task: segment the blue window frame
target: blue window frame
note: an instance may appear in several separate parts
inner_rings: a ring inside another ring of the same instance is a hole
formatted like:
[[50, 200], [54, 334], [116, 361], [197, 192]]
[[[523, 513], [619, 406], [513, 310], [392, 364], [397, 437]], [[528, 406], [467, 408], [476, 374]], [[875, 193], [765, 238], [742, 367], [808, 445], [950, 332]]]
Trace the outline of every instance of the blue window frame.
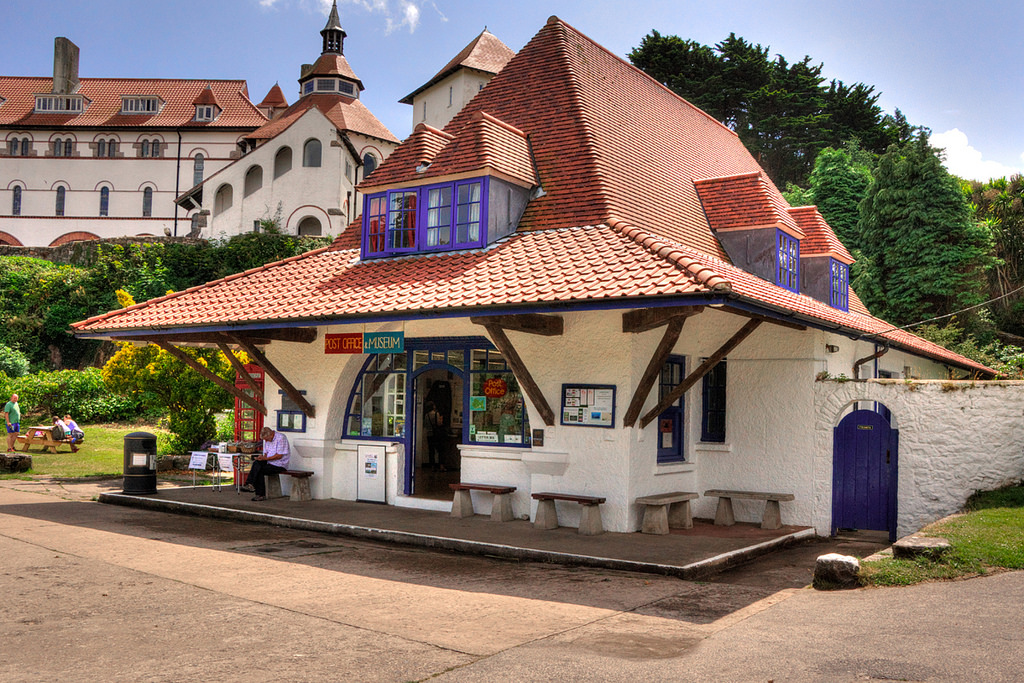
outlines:
[[[306, 416], [294, 401], [281, 390], [277, 391], [281, 396], [281, 409], [277, 411], [276, 425], [276, 431], [291, 432], [306, 432]], [[300, 394], [305, 395], [306, 391], [301, 389]]]
[[830, 273], [831, 291], [830, 302], [832, 307], [845, 311], [849, 309], [848, 289], [849, 283], [849, 266], [830, 257]]
[[[684, 395], [659, 415], [658, 420], [657, 464], [685, 462], [685, 452], [683, 437]], [[680, 384], [685, 377], [685, 358], [672, 356], [664, 364], [659, 379], [659, 401], [666, 396]]]
[[799, 240], [781, 230], [777, 230], [776, 284], [794, 292], [799, 292], [799, 261], [800, 257]]
[[403, 253], [438, 251], [482, 247], [486, 243], [487, 177], [393, 190], [364, 197], [363, 228], [363, 257], [372, 257]]
[[711, 443], [724, 443], [726, 438], [726, 388], [727, 382], [726, 361], [722, 360], [716, 366], [702, 378], [702, 414], [701, 441]]

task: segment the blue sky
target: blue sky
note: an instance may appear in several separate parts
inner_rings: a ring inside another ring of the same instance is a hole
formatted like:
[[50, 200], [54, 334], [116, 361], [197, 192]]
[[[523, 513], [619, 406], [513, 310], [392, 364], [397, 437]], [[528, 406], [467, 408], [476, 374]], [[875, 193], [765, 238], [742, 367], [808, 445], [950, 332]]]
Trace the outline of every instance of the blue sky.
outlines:
[[[1018, 70], [1021, 59], [1017, 46], [1024, 32], [1024, 3], [1014, 0], [967, 3], [946, 0], [831, 2], [733, 0], [727, 3], [685, 0], [629, 3], [602, 0], [497, 2], [453, 0], [340, 0], [339, 11], [347, 37], [345, 55], [366, 86], [363, 102], [401, 139], [410, 132], [412, 111], [396, 101], [421, 85], [485, 27], [517, 51], [555, 14], [616, 54], [624, 56], [652, 29], [713, 45], [733, 32], [793, 61], [809, 54], [831, 78], [874, 85], [882, 94], [880, 103], [888, 113], [899, 107], [912, 123], [931, 127], [936, 145], [947, 147], [949, 169], [962, 176], [983, 179], [1024, 170], [1024, 89]], [[247, 79], [251, 98], [257, 102], [278, 81], [290, 102], [296, 100], [299, 67], [316, 59], [330, 0], [178, 0], [156, 3], [133, 0], [38, 0], [17, 3], [17, 30], [7, 30], [0, 44], [0, 71], [5, 75], [51, 75], [54, 36], [65, 35], [81, 47], [81, 76], [238, 78]], [[1, 0], [10, 13], [15, 0]]]

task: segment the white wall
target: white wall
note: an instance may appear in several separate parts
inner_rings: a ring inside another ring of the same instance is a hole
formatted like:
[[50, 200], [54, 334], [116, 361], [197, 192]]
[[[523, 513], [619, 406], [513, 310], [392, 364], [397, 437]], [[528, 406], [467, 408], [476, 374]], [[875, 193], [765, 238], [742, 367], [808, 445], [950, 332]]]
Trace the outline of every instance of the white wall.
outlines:
[[441, 130], [476, 94], [494, 75], [462, 68], [416, 96], [413, 101], [413, 127], [422, 122]]

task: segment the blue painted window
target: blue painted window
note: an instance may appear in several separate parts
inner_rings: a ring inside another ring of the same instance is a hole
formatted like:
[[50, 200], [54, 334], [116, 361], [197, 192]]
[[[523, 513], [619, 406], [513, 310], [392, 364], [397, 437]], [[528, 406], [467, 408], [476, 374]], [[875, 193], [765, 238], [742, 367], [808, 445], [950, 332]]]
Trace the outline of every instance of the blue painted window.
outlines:
[[[281, 390], [278, 391], [281, 396], [282, 409], [277, 411], [276, 427], [276, 431], [293, 432], [306, 432], [306, 416], [295, 402]], [[306, 391], [302, 390], [299, 393], [305, 395]]]
[[701, 442], [724, 443], [726, 439], [726, 361], [722, 360], [702, 378], [702, 413]]
[[403, 253], [435, 251], [481, 247], [486, 243], [487, 178], [480, 178], [412, 188], [405, 188], [368, 196], [364, 199], [363, 226], [363, 257], [369, 257]]
[[[685, 453], [683, 441], [684, 395], [659, 415], [657, 422], [658, 441], [657, 448], [657, 460], [658, 464], [685, 462]], [[659, 401], [666, 396], [682, 382], [685, 377], [685, 360], [680, 357], [671, 357], [665, 363], [662, 369], [659, 380]]]
[[830, 258], [831, 306], [844, 311], [848, 311], [849, 307], [848, 291], [849, 281], [849, 269], [848, 265]]
[[799, 261], [800, 257], [799, 240], [780, 230], [777, 231], [776, 284], [794, 292], [799, 292]]

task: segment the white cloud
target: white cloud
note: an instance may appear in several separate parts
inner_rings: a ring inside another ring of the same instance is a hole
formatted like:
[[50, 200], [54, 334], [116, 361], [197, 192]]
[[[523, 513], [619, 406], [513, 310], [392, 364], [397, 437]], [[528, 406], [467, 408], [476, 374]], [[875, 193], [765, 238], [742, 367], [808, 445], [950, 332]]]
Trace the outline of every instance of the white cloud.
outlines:
[[[970, 146], [967, 135], [955, 128], [946, 132], [932, 135], [929, 142], [935, 147], [945, 149], [945, 165], [949, 172], [961, 178], [985, 182], [993, 178], [997, 178], [1024, 172], [1024, 163], [1019, 167], [1011, 167], [995, 161], [983, 160], [981, 151]], [[1024, 152], [1020, 156], [1024, 162]]]
[[[343, 27], [345, 23], [345, 5], [360, 7], [367, 12], [381, 15], [385, 23], [385, 32], [389, 34], [400, 29], [407, 28], [411, 34], [418, 28], [420, 22], [421, 6], [429, 0], [339, 0], [339, 12]], [[333, 0], [299, 0], [256, 0], [261, 7], [272, 8], [288, 4], [295, 4], [322, 14], [326, 17], [331, 8]], [[442, 20], [446, 19], [432, 2], [429, 3], [441, 14]]]

